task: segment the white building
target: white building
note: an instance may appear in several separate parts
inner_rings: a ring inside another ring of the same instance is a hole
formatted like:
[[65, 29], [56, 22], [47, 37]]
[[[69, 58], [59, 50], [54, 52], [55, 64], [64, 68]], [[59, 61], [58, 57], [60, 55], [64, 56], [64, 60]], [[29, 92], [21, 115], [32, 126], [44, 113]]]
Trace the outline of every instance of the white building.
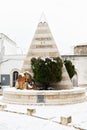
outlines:
[[67, 59], [67, 58], [71, 60], [75, 66], [77, 72], [78, 84], [80, 86], [87, 86], [87, 42], [78, 44], [75, 46], [73, 52], [74, 50], [74, 55], [70, 55], [62, 56]]
[[18, 75], [18, 72], [20, 72], [20, 68], [21, 69], [24, 58], [25, 56], [21, 53], [20, 55], [19, 48], [16, 43], [9, 38], [5, 35], [1, 33], [0, 36], [0, 80], [1, 86], [8, 86], [6, 85], [14, 86]]

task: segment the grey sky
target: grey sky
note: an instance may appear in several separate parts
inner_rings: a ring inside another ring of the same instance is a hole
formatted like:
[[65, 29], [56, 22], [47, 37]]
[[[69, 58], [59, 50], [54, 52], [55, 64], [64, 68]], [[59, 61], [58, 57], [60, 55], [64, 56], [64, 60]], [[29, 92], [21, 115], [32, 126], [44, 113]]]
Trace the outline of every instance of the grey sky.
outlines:
[[51, 31], [58, 47], [61, 54], [67, 54], [70, 52], [70, 48], [71, 48], [76, 45], [79, 44], [85, 43], [86, 45], [87, 39], [87, 0], [0, 0], [0, 33], [3, 33], [9, 37], [13, 40], [20, 46], [25, 50], [27, 50], [31, 42], [33, 37], [38, 23], [40, 19], [41, 14], [44, 10], [45, 16], [46, 14], [46, 19], [49, 25]]

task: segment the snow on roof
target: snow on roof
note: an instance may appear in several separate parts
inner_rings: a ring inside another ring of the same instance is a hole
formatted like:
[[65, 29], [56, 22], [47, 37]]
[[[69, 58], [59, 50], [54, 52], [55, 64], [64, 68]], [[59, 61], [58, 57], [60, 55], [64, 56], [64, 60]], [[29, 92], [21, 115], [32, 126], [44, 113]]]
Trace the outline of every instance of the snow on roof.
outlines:
[[0, 34], [0, 39], [4, 39], [3, 38], [5, 39], [11, 44], [15, 46], [17, 46], [17, 44], [7, 36], [5, 34], [1, 33]]

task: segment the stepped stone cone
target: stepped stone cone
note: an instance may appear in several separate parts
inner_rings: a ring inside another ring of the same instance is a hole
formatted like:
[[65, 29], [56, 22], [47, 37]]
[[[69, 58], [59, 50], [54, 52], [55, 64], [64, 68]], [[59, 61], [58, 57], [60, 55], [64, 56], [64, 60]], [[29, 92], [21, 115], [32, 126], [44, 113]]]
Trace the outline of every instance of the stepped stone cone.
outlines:
[[[32, 73], [31, 66], [31, 62], [30, 62], [32, 57], [61, 57], [58, 50], [53, 37], [50, 30], [47, 22], [43, 21], [41, 23], [40, 21], [37, 27], [36, 31], [31, 44], [25, 59], [23, 65], [21, 72], [28, 71]], [[68, 74], [64, 65], [63, 66], [62, 73], [63, 71], [62, 77], [62, 81], [58, 83], [52, 84], [53, 85], [57, 88], [55, 89], [70, 89], [72, 88], [72, 84]]]

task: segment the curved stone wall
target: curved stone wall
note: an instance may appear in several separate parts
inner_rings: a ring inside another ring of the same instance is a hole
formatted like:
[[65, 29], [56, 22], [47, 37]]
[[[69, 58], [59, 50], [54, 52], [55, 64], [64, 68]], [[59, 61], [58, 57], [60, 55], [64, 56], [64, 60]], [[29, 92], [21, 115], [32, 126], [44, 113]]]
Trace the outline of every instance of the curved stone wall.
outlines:
[[44, 105], [52, 105], [65, 104], [69, 104], [81, 102], [85, 101], [86, 97], [85, 91], [87, 91], [83, 88], [76, 88], [68, 90], [47, 90], [49, 91], [43, 90], [18, 90], [15, 88], [6, 88], [5, 90], [4, 88], [3, 95], [3, 101], [9, 103], [18, 104], [39, 105], [43, 104]]

